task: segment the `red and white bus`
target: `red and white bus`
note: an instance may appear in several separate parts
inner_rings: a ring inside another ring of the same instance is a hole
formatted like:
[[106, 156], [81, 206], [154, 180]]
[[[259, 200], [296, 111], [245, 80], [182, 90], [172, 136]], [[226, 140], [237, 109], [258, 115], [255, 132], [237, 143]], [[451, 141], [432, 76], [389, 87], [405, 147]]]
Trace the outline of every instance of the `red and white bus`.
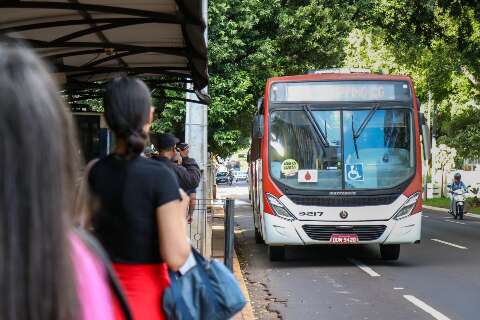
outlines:
[[251, 149], [249, 155], [250, 173], [250, 195], [253, 205], [256, 241], [267, 243], [271, 260], [280, 260], [284, 258], [286, 246], [322, 244], [362, 244], [379, 243], [382, 258], [388, 260], [398, 260], [401, 244], [419, 243], [421, 236], [422, 186], [421, 117], [413, 83], [409, 77], [374, 74], [352, 70], [334, 71], [319, 71], [305, 75], [272, 78], [267, 81], [264, 98], [259, 99], [258, 112], [254, 120]]

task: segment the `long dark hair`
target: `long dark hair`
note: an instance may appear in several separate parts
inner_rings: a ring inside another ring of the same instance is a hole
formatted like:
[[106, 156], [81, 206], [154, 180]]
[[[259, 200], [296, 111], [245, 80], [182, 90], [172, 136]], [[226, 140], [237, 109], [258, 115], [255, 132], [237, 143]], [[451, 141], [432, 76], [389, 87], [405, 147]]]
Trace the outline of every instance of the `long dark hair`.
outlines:
[[117, 139], [121, 139], [126, 143], [127, 151], [126, 156], [131, 158], [139, 154], [144, 150], [145, 142], [147, 135], [143, 128], [147, 122], [152, 104], [151, 94], [147, 85], [141, 80], [131, 77], [122, 77], [112, 80], [108, 85], [104, 97], [105, 118], [108, 125], [115, 134]]
[[71, 118], [46, 67], [31, 50], [17, 44], [4, 44], [0, 45], [0, 249], [0, 319], [28, 320], [74, 319], [78, 317], [74, 275], [67, 232], [70, 223], [69, 218], [72, 208], [78, 154]]

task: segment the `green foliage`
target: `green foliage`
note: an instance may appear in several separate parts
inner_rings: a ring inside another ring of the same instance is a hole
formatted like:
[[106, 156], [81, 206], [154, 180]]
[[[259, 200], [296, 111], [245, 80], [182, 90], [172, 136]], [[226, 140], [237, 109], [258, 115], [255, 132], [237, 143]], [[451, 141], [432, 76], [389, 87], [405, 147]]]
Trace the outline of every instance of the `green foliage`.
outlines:
[[256, 109], [256, 100], [262, 95], [267, 78], [282, 75], [304, 73], [309, 70], [341, 65], [344, 55], [343, 47], [353, 24], [353, 17], [356, 11], [354, 6], [339, 0], [335, 1], [314, 0], [310, 1], [250, 0], [210, 0], [209, 5], [209, 27], [210, 81], [209, 90], [213, 100], [209, 108], [209, 136], [210, 150], [222, 156], [226, 156], [248, 145], [251, 128], [251, 121]]
[[185, 121], [185, 103], [180, 101], [169, 102], [162, 104], [162, 102], [154, 98], [154, 104], [156, 108], [154, 120], [151, 127], [151, 132], [156, 133], [170, 132], [175, 134], [179, 138], [183, 138], [184, 129]]
[[445, 135], [440, 137], [439, 141], [450, 145], [456, 148], [461, 158], [480, 158], [480, 113], [478, 109], [471, 108], [451, 117], [450, 121], [443, 123], [443, 131]]
[[178, 138], [182, 139], [184, 135], [185, 117], [186, 112], [185, 103], [186, 102], [173, 100], [166, 100], [165, 97], [171, 97], [180, 99], [185, 98], [185, 93], [179, 91], [154, 89], [152, 94], [153, 98], [153, 104], [155, 108], [154, 120], [151, 127], [151, 132], [158, 133], [169, 132], [175, 134]]
[[[460, 157], [479, 157], [478, 119], [469, 113], [476, 104], [478, 92], [480, 41], [480, 5], [474, 1], [457, 1], [427, 0], [423, 1], [393, 0], [322, 1], [282, 0], [264, 1], [260, 0], [210, 0], [210, 59], [211, 81], [210, 90], [213, 100], [210, 110], [211, 146], [216, 153], [229, 154], [246, 143], [250, 128], [250, 120], [255, 110], [255, 99], [261, 95], [266, 79], [272, 76], [303, 73], [308, 70], [337, 66], [367, 67], [377, 72], [411, 75], [416, 85], [417, 93], [423, 103], [427, 102], [428, 92], [432, 93], [434, 107], [432, 111], [437, 123], [439, 139], [458, 149]], [[231, 130], [233, 134], [224, 134]]]
[[[304, 73], [309, 70], [340, 66], [363, 67], [389, 74], [407, 74], [413, 78], [421, 102], [425, 104], [431, 91], [433, 100], [432, 116], [436, 122], [439, 141], [457, 149], [460, 158], [480, 158], [480, 117], [478, 110], [480, 73], [480, 2], [472, 0], [427, 0], [421, 1], [396, 0], [209, 0], [209, 59], [210, 79], [209, 90], [212, 100], [209, 110], [209, 151], [224, 157], [249, 144], [252, 118], [256, 110], [256, 101], [262, 94], [266, 81], [269, 77]], [[152, 127], [153, 131], [171, 131], [181, 138], [184, 130], [185, 106], [183, 102], [165, 102], [162, 98], [166, 93], [160, 90], [156, 95], [157, 119]], [[177, 92], [168, 92], [169, 96], [183, 96]], [[96, 107], [101, 108], [96, 102], [91, 101]]]
[[480, 131], [477, 104], [479, 93], [479, 77], [480, 32], [479, 11], [480, 5], [472, 1], [442, 1], [430, 0], [413, 2], [408, 0], [373, 0], [369, 6], [364, 6], [361, 13], [363, 20], [351, 33], [346, 49], [345, 65], [367, 67], [386, 73], [407, 74], [414, 79], [418, 96], [423, 103], [427, 102], [428, 92], [432, 92], [433, 102], [433, 116], [437, 127], [436, 134], [441, 142], [456, 148], [461, 158], [478, 158], [480, 154]]
[[423, 200], [423, 204], [429, 206], [437, 207], [441, 208], [450, 209], [450, 199], [448, 198], [444, 198], [440, 197], [438, 198], [434, 198], [426, 200]]

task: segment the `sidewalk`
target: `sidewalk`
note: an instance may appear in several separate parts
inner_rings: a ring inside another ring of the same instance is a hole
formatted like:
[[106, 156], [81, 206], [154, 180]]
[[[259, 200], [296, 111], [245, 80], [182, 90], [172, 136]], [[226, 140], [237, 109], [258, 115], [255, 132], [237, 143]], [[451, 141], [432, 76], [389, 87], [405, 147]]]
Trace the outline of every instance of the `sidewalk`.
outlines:
[[[223, 206], [215, 206], [214, 204], [213, 209], [212, 241], [212, 257], [219, 260], [223, 262], [224, 258], [225, 233], [224, 230], [224, 210]], [[233, 271], [235, 276], [239, 282], [240, 286], [245, 297], [247, 301], [247, 304], [243, 310], [232, 319], [236, 320], [253, 320], [255, 319], [252, 308], [249, 295], [244, 277], [241, 271], [240, 265], [237, 256], [234, 252]]]
[[[434, 212], [447, 213], [449, 213], [449, 210], [444, 208], [438, 207], [436, 207], [424, 205], [422, 207], [425, 209], [430, 210]], [[480, 215], [479, 214], [469, 213], [465, 213], [465, 216], [475, 218], [480, 219]]]

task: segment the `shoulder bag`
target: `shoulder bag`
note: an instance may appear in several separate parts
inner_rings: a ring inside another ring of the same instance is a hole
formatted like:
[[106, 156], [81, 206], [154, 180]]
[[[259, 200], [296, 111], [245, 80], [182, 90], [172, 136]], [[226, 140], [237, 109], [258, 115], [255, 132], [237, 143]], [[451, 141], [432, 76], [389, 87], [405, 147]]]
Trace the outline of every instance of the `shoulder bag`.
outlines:
[[222, 263], [216, 260], [206, 260], [199, 252], [192, 248], [192, 254], [196, 263], [187, 271], [183, 274], [171, 271], [169, 272], [171, 283], [170, 287], [165, 290], [164, 294], [163, 303], [164, 311], [168, 319], [181, 320], [224, 320], [232, 318], [235, 314], [242, 310], [246, 303], [246, 301], [237, 281], [231, 271], [225, 267]]

